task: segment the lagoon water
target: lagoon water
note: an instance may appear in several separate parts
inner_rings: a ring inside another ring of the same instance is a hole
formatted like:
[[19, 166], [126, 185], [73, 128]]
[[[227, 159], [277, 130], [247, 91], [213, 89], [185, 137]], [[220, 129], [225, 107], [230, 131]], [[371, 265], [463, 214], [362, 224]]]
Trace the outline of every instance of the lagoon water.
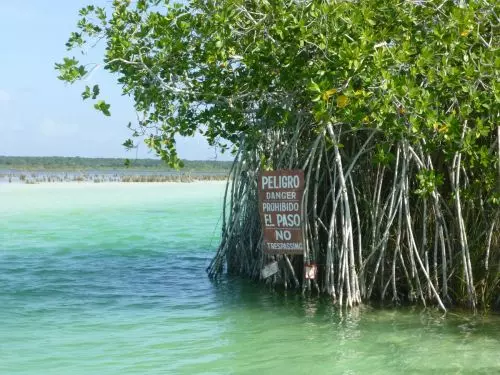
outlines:
[[451, 313], [444, 317], [436, 311], [418, 309], [386, 310], [366, 308], [348, 313], [338, 311], [328, 301], [269, 291], [264, 287], [240, 280], [208, 281], [204, 270], [217, 246], [223, 190], [222, 183], [162, 184], [87, 184], [68, 183], [34, 185], [0, 184], [0, 374], [391, 374], [410, 373], [489, 374], [500, 373], [500, 316], [480, 317]]

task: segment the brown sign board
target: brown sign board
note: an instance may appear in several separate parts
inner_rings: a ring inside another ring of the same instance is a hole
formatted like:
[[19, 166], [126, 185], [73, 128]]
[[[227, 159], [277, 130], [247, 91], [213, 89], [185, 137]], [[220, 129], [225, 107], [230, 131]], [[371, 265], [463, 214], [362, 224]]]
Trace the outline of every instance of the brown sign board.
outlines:
[[276, 170], [274, 171], [265, 171], [260, 174], [258, 183], [260, 216], [264, 234], [264, 252], [270, 254], [304, 254], [302, 200], [304, 189], [304, 174], [303, 170]]

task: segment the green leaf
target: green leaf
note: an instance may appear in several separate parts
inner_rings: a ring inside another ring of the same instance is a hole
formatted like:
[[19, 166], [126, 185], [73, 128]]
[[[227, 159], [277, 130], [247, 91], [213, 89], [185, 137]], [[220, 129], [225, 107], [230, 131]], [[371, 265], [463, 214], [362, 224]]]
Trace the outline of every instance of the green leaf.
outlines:
[[99, 111], [103, 113], [106, 116], [110, 116], [110, 110], [109, 112], [110, 105], [106, 103], [102, 100], [99, 100], [98, 102], [94, 104], [94, 108]]
[[92, 91], [92, 99], [96, 99], [100, 92], [100, 90], [98, 85], [94, 85]]
[[321, 93], [321, 90], [318, 84], [311, 79], [309, 86], [308, 85], [308, 90], [311, 91]]
[[67, 57], [63, 59], [63, 63], [56, 63], [54, 68], [60, 72], [58, 79], [65, 81], [69, 83], [73, 83], [78, 80], [83, 78], [87, 73], [86, 68], [82, 65], [77, 65], [80, 63], [74, 58], [67, 58]]
[[135, 147], [135, 146], [132, 140], [131, 139], [127, 139], [122, 145], [128, 150], [129, 150]]
[[85, 100], [91, 97], [91, 93], [90, 88], [89, 86], [85, 86], [85, 90], [81, 95], [83, 100]]

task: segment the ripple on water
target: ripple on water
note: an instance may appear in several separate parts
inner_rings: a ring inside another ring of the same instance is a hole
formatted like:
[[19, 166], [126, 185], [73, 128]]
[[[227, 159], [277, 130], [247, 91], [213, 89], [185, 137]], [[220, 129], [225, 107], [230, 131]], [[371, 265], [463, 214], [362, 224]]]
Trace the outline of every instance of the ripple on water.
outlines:
[[427, 373], [500, 373], [500, 318], [449, 314], [445, 319], [437, 312], [414, 309], [380, 310], [367, 308], [346, 313], [336, 310], [327, 299], [303, 298], [295, 293], [274, 293], [259, 285], [228, 278], [213, 282], [208, 280], [204, 271], [215, 249], [223, 185], [173, 185], [101, 186], [97, 184], [84, 187], [0, 188], [0, 353], [0, 374], [127, 374], [195, 374], [265, 374], [282, 373], [295, 374], [368, 373], [372, 374]]

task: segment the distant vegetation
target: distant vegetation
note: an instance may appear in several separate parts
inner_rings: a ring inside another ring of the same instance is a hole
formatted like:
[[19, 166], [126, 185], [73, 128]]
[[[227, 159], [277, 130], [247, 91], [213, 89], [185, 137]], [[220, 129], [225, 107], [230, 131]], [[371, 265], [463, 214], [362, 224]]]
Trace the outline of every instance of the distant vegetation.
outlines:
[[[33, 170], [63, 170], [67, 171], [82, 170], [122, 170], [129, 169], [140, 170], [163, 171], [173, 171], [164, 161], [156, 159], [140, 159], [130, 160], [130, 164], [126, 166], [126, 159], [114, 158], [94, 158], [72, 157], [20, 157], [0, 156], [0, 169]], [[228, 172], [232, 162], [228, 161], [198, 161], [184, 160], [184, 168], [180, 171], [185, 172], [206, 172], [221, 173]]]

